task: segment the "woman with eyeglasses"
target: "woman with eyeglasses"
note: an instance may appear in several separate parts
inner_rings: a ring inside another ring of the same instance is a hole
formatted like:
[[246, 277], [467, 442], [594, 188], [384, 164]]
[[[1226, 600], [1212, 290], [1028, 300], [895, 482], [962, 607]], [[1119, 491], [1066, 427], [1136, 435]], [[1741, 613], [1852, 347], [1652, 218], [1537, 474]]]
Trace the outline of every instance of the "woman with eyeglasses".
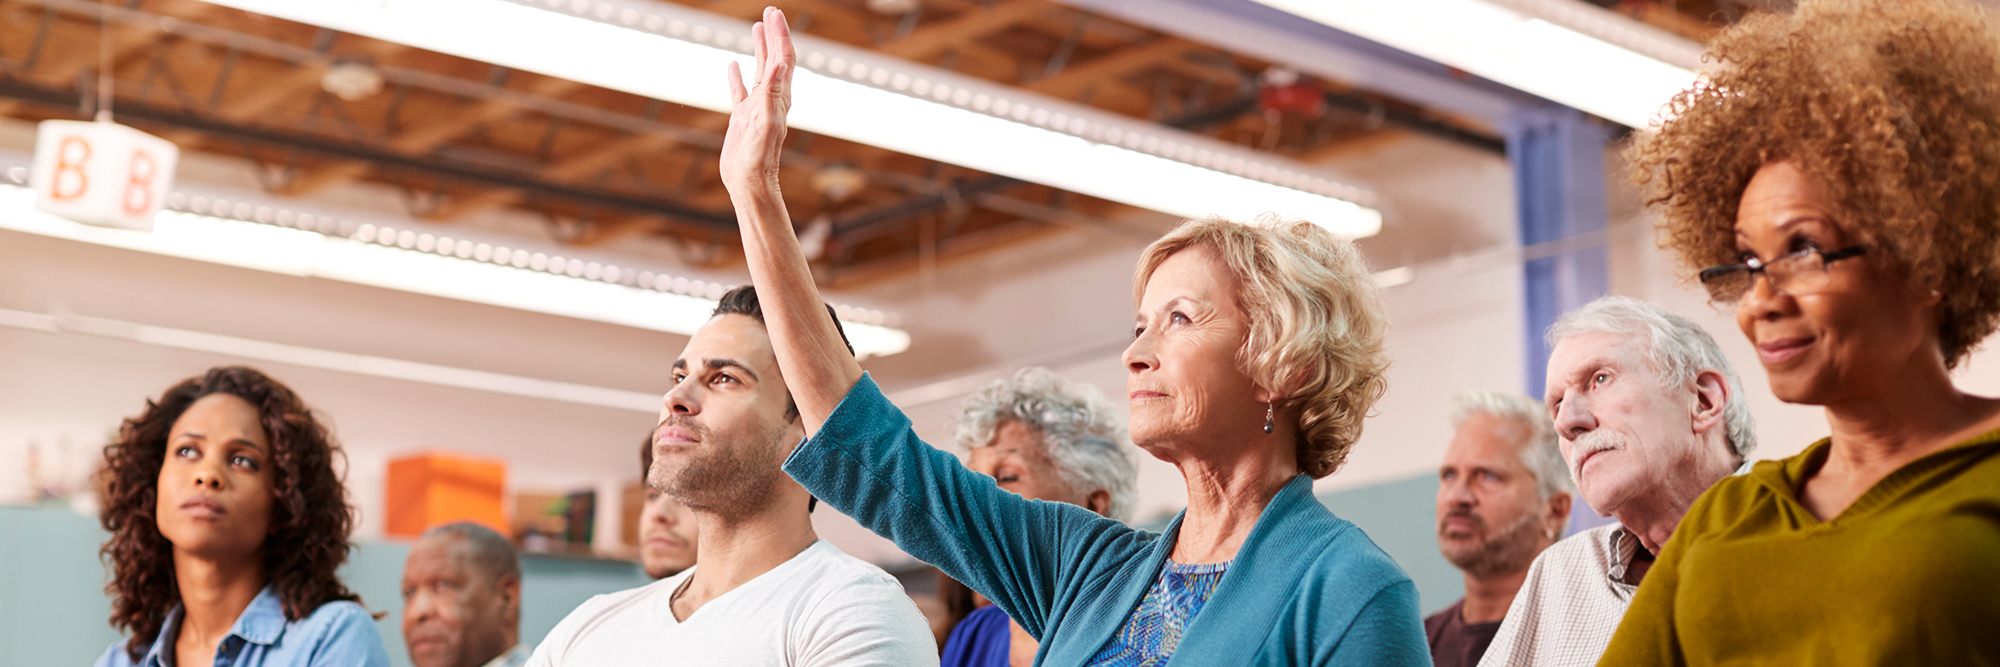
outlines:
[[2000, 664], [2000, 426], [2000, 401], [1959, 391], [1949, 375], [2000, 319], [2000, 36], [1979, 6], [1948, 0], [1806, 1], [1791, 15], [1755, 15], [1714, 39], [1708, 60], [1722, 65], [1671, 104], [1672, 118], [1633, 148], [1636, 173], [1664, 214], [1664, 240], [1698, 275], [1716, 303], [1732, 306], [1781, 401], [1824, 407], [1832, 435], [1789, 459], [1759, 462], [1751, 472], [1716, 484], [1692, 506], [1646, 578], [1600, 665], [1791, 664]]

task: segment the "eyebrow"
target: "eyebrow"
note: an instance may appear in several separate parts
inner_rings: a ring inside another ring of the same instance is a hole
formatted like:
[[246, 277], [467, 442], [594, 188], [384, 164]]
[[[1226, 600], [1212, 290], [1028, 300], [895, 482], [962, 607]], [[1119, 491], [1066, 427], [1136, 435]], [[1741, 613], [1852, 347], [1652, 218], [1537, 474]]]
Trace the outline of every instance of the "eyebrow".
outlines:
[[[1782, 232], [1808, 222], [1817, 222], [1828, 226], [1832, 225], [1823, 214], [1812, 213], [1792, 217], [1776, 225], [1776, 230]], [[1737, 238], [1747, 237], [1747, 233], [1738, 228], [1735, 232]]]
[[[1188, 296], [1176, 296], [1162, 304], [1159, 308], [1166, 309], [1171, 309], [1177, 304], [1184, 303], [1188, 305], [1197, 306], [1205, 305], [1203, 302]], [[1143, 320], [1144, 314], [1135, 314], [1135, 321]]]
[[[761, 381], [757, 373], [741, 362], [732, 359], [722, 358], [703, 359], [703, 365], [710, 370], [722, 370], [732, 368], [739, 370], [753, 381]], [[686, 359], [677, 359], [672, 367], [677, 370], [686, 370], [689, 364]]]

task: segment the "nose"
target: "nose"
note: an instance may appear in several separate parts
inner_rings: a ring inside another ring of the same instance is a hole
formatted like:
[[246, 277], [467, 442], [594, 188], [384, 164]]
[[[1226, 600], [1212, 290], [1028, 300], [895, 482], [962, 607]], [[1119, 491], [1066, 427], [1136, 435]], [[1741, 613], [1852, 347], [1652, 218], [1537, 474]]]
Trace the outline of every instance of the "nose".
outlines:
[[662, 399], [662, 415], [669, 414], [691, 415], [700, 413], [700, 404], [693, 394], [695, 383], [683, 380], [668, 390]]
[[1131, 374], [1137, 374], [1144, 371], [1157, 369], [1158, 365], [1153, 348], [1152, 334], [1149, 332], [1138, 335], [1127, 348], [1121, 358]]
[[651, 514], [655, 523], [671, 526], [677, 523], [675, 513], [669, 504], [671, 501], [662, 493], [652, 501], [660, 506]]
[[1787, 312], [1797, 305], [1792, 296], [1777, 289], [1768, 271], [1752, 277], [1752, 283], [1736, 306], [1740, 315], [1747, 315], [1753, 319], [1766, 320], [1773, 319]]
[[223, 475], [216, 465], [201, 465], [196, 468], [192, 479], [197, 488], [209, 490], [221, 490], [223, 485]]
[[1588, 405], [1588, 398], [1580, 392], [1569, 390], [1559, 406], [1554, 425], [1557, 431], [1564, 439], [1573, 440], [1583, 434], [1595, 429], [1597, 425]]
[[1471, 477], [1467, 474], [1460, 474], [1449, 480], [1445, 480], [1441, 488], [1441, 493], [1451, 507], [1464, 506], [1469, 507], [1476, 504], [1477, 498], [1471, 491], [1471, 485], [1466, 481]]
[[422, 622], [430, 620], [437, 616], [437, 607], [427, 585], [416, 589], [406, 604], [405, 616], [413, 622]]

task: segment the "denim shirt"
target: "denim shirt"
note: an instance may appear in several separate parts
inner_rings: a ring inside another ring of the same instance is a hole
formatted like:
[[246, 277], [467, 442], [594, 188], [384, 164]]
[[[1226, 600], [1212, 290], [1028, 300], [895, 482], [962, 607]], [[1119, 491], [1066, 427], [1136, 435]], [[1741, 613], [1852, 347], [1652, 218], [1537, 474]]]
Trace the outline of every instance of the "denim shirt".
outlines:
[[[306, 618], [287, 622], [282, 604], [273, 588], [267, 585], [246, 607], [216, 649], [214, 667], [320, 666], [333, 667], [389, 667], [389, 659], [373, 619], [359, 604], [349, 601], [334, 601], [322, 605]], [[173, 667], [173, 648], [184, 610], [178, 604], [167, 616], [149, 651], [135, 665], [128, 656], [126, 639], [114, 643], [96, 662], [97, 667]]]

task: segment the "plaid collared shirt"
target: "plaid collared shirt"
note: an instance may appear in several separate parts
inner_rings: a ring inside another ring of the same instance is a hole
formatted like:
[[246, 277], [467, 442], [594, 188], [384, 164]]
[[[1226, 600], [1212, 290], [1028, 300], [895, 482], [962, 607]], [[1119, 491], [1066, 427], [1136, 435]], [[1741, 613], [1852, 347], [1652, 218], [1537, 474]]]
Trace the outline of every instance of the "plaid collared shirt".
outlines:
[[1479, 663], [1480, 667], [1589, 667], [1597, 664], [1612, 638], [1638, 586], [1623, 582], [1627, 571], [1641, 547], [1637, 538], [1616, 522], [1576, 534], [1546, 549], [1532, 564], [1493, 641]]

